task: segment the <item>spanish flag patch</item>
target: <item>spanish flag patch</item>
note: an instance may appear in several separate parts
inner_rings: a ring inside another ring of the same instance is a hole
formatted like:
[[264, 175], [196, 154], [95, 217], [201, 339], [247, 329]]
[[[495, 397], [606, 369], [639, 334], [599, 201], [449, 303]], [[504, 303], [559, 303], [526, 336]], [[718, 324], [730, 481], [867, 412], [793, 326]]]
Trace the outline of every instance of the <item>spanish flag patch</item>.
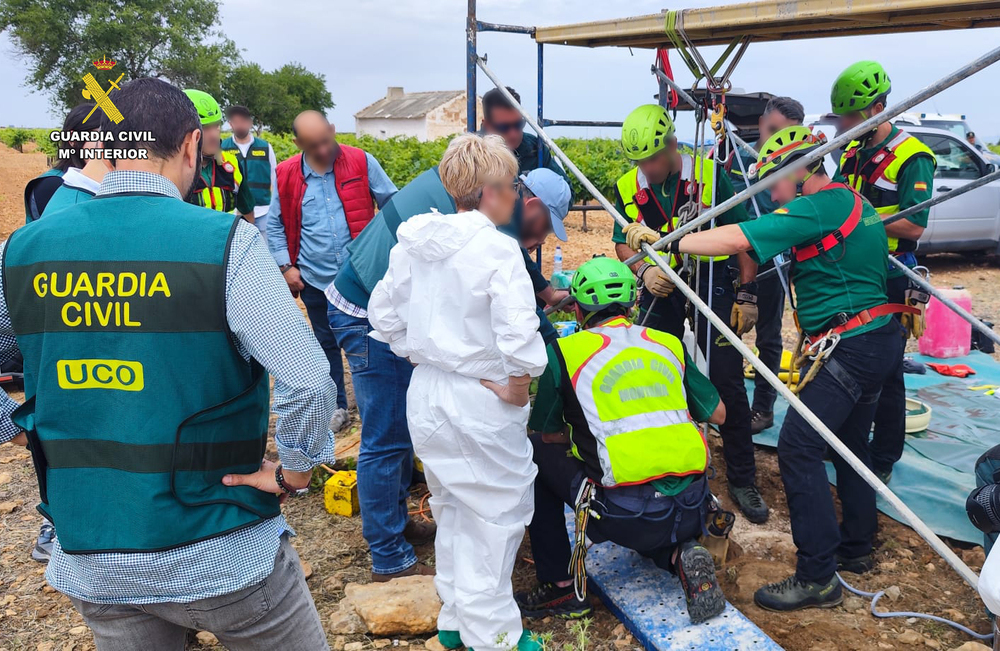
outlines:
[[917, 191], [926, 191], [928, 186], [926, 182], [915, 182], [914, 185], [914, 190]]
[[784, 208], [779, 208], [774, 211], [775, 214], [788, 214], [788, 209]]

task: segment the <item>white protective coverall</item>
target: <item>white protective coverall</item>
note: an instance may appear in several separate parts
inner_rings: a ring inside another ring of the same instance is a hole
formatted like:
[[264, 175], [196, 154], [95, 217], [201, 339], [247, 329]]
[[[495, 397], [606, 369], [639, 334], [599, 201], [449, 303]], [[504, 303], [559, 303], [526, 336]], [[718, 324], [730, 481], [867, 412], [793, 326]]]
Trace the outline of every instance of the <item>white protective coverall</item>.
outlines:
[[538, 327], [533, 290], [517, 241], [500, 232], [481, 211], [469, 211], [450, 215], [431, 213], [413, 217], [400, 226], [387, 273], [373, 291], [367, 312], [376, 337], [389, 344], [394, 353], [416, 364], [407, 395], [407, 418], [415, 452], [422, 461], [431, 495], [429, 504], [437, 524], [435, 585], [443, 603], [438, 622], [439, 630], [459, 631], [465, 645], [480, 650], [513, 648], [522, 634], [521, 614], [513, 598], [511, 578], [518, 549], [533, 512], [533, 482], [537, 472], [526, 431], [529, 409], [508, 404], [479, 383], [482, 378], [506, 384], [508, 376], [540, 376], [548, 361]]
[[996, 544], [992, 548], [982, 568], [978, 584], [978, 591], [986, 607], [994, 614], [1000, 613], [1000, 544]]

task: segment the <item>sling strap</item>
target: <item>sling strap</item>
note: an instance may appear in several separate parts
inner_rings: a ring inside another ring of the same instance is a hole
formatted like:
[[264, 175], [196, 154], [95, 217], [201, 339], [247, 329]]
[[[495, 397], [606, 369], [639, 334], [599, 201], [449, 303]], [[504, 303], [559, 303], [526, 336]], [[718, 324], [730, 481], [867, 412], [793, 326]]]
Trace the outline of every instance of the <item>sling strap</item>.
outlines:
[[856, 328], [866, 325], [883, 316], [899, 313], [917, 314], [921, 311], [918, 308], [902, 304], [891, 304], [887, 303], [871, 308], [862, 311], [849, 318], [843, 315], [843, 322], [827, 330], [821, 334], [808, 337], [810, 342], [825, 337], [836, 335], [841, 335]]
[[819, 242], [803, 247], [793, 247], [792, 252], [796, 262], [802, 262], [818, 256], [842, 243], [850, 235], [860, 222], [863, 211], [863, 201], [860, 195], [849, 187], [841, 183], [831, 183], [824, 187], [821, 191], [833, 189], [843, 189], [851, 191], [854, 196], [854, 206], [849, 216], [842, 225], [822, 238]]

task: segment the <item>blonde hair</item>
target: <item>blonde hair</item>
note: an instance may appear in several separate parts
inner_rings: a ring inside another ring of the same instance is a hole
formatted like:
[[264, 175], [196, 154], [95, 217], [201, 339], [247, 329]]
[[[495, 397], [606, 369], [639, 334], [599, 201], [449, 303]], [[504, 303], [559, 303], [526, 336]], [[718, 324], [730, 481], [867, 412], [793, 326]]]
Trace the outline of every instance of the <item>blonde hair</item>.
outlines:
[[481, 191], [484, 186], [516, 177], [519, 167], [517, 160], [507, 147], [503, 138], [497, 135], [480, 136], [472, 133], [461, 135], [453, 139], [446, 150], [439, 165], [439, 172], [442, 183], [447, 192], [454, 198], [459, 209], [470, 210], [477, 208], [481, 199]]

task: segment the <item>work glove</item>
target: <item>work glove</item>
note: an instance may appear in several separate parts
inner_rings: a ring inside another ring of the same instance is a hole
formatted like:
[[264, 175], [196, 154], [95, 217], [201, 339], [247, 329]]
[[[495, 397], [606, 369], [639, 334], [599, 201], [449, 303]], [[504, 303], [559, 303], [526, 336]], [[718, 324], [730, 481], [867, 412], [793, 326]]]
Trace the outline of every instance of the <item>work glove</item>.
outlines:
[[900, 316], [902, 326], [906, 329], [907, 333], [915, 339], [919, 339], [924, 332], [926, 323], [925, 318], [925, 311], [930, 298], [929, 294], [918, 288], [910, 287], [905, 294], [905, 305], [919, 309], [919, 314], [902, 313]]
[[529, 401], [529, 389], [532, 379], [529, 374], [521, 376], [509, 376], [507, 385], [502, 385], [489, 380], [480, 380], [481, 384], [492, 391], [503, 401], [518, 407], [523, 407], [527, 405]]
[[674, 284], [664, 271], [655, 265], [646, 265], [640, 272], [642, 282], [645, 287], [653, 296], [662, 298], [668, 296], [676, 289]]
[[750, 283], [736, 287], [736, 299], [731, 312], [731, 326], [737, 336], [742, 336], [754, 328], [758, 319], [758, 313], [756, 289], [756, 283]]
[[661, 238], [661, 234], [641, 223], [637, 222], [633, 222], [624, 227], [623, 232], [626, 238], [626, 245], [630, 248], [636, 251], [641, 251], [641, 244], [644, 243], [652, 244], [656, 242]]

